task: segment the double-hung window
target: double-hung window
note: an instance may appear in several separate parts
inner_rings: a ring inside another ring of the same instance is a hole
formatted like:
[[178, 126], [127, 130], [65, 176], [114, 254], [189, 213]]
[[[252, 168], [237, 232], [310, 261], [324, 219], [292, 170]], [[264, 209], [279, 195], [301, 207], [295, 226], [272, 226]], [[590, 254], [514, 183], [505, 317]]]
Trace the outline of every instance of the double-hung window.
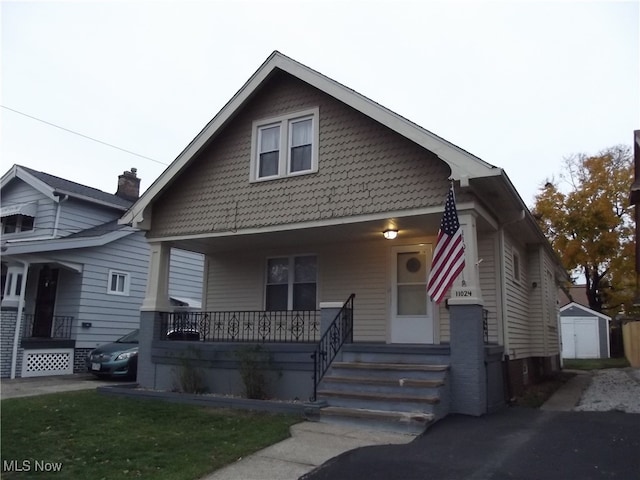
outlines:
[[109, 282], [107, 292], [109, 294], [116, 295], [129, 296], [130, 278], [129, 273], [120, 271], [110, 270], [108, 280]]
[[317, 257], [313, 255], [271, 258], [267, 259], [267, 268], [265, 302], [267, 311], [282, 310], [316, 310], [317, 276]]
[[255, 122], [253, 128], [251, 181], [260, 181], [316, 172], [318, 155], [318, 108]]

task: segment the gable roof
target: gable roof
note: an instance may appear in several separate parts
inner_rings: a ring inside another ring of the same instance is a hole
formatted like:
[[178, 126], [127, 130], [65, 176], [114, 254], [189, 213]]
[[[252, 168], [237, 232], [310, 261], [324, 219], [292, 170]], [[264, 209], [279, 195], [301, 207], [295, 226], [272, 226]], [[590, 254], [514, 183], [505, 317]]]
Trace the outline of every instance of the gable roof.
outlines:
[[573, 302], [586, 307], [589, 308], [589, 302], [587, 296], [585, 283], [579, 285], [570, 285], [567, 289], [567, 291], [560, 289], [559, 294], [559, 301], [561, 307]]
[[565, 311], [571, 309], [577, 309], [583, 311], [586, 315], [591, 316], [596, 316], [603, 319], [611, 320], [611, 317], [593, 310], [588, 307], [579, 304], [575, 302], [572, 302], [560, 308], [561, 315]]
[[18, 165], [14, 165], [2, 178], [0, 184], [0, 188], [4, 188], [12, 179], [18, 178], [54, 201], [58, 202], [60, 197], [67, 195], [92, 203], [110, 207], [123, 211], [125, 211], [131, 206], [133, 202], [125, 199], [114, 194], [110, 194], [97, 189], [90, 187], [26, 167]]
[[460, 181], [463, 186], [467, 186], [470, 178], [502, 176], [506, 179], [503, 170], [484, 161], [349, 88], [276, 51], [275, 50], [234, 96], [178, 156], [172, 163], [131, 207], [121, 219], [121, 223], [133, 223], [136, 227], [144, 221], [145, 210], [153, 201], [217, 135], [224, 127], [257, 92], [267, 79], [277, 70], [283, 71], [301, 80], [375, 120], [435, 154], [451, 167], [451, 178]]

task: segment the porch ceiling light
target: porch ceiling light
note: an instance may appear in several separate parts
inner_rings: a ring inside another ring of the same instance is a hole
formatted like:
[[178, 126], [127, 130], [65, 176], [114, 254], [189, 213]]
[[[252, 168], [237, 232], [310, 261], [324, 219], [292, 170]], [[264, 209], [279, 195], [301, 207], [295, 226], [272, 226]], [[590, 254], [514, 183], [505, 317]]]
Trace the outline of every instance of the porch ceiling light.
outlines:
[[385, 239], [392, 240], [396, 238], [398, 234], [398, 230], [396, 229], [388, 229], [383, 232], [383, 235]]

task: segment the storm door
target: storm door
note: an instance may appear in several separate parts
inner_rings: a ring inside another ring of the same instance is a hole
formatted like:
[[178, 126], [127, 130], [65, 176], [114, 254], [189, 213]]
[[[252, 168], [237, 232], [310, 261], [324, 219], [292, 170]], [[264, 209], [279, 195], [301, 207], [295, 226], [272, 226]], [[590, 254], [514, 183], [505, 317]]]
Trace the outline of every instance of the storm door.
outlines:
[[34, 316], [33, 333], [33, 337], [51, 338], [52, 334], [52, 325], [55, 306], [55, 301], [57, 288], [57, 284], [59, 269], [50, 269], [46, 265], [40, 272], [39, 277]]
[[433, 343], [434, 339], [433, 303], [427, 298], [427, 281], [432, 254], [431, 245], [412, 245], [392, 248], [392, 271], [391, 332], [391, 343], [407, 343], [424, 344]]

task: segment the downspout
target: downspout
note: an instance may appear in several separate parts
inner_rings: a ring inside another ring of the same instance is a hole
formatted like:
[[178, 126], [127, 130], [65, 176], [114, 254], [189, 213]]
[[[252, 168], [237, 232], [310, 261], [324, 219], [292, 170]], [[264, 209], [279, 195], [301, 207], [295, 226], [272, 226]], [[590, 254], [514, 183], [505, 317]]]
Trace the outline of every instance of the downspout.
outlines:
[[509, 344], [508, 325], [507, 317], [506, 284], [505, 258], [504, 255], [504, 229], [502, 226], [499, 231], [499, 237], [500, 267], [499, 271], [500, 279], [500, 295], [501, 309], [502, 313], [501, 318], [503, 337], [505, 367], [506, 369], [506, 377], [507, 396], [508, 402], [511, 402], [512, 396], [512, 389], [509, 366], [510, 356]]
[[64, 198], [60, 199], [58, 203], [57, 208], [53, 231], [52, 238], [56, 238], [58, 233], [59, 222], [62, 203], [68, 200], [69, 196], [67, 193], [64, 197]]
[[15, 260], [18, 262], [23, 264], [23, 271], [21, 283], [21, 291], [18, 304], [18, 309], [14, 334], [11, 365], [11, 373], [10, 378], [15, 379], [19, 338], [22, 325], [22, 320], [25, 302], [26, 287], [27, 281], [27, 276], [29, 267], [29, 263], [21, 260]]

